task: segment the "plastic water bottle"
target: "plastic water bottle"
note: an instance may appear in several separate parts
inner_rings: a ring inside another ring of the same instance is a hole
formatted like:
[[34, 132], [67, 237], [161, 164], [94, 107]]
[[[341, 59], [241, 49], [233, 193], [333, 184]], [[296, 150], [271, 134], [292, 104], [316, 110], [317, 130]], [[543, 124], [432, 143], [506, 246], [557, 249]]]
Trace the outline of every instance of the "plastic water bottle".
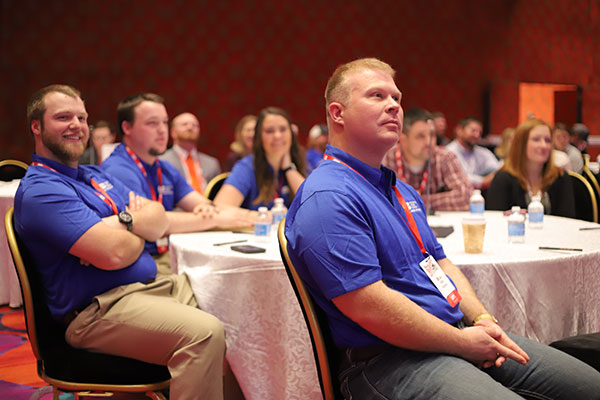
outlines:
[[270, 235], [271, 223], [271, 217], [269, 216], [267, 207], [259, 207], [258, 211], [258, 215], [254, 222], [254, 232], [256, 237], [258, 241], [264, 241], [262, 242], [268, 241]]
[[470, 199], [470, 212], [473, 214], [483, 214], [484, 212], [485, 206], [485, 202], [480, 190], [479, 189], [475, 189]]
[[541, 204], [541, 199], [540, 195], [534, 195], [532, 199], [528, 206], [528, 227], [535, 229], [541, 229], [543, 226], [544, 211], [544, 207], [542, 203]]
[[279, 224], [281, 220], [285, 218], [287, 214], [287, 209], [284, 204], [284, 198], [276, 198], [274, 201], [274, 205], [271, 210], [273, 229], [278, 229]]
[[513, 206], [511, 210], [512, 212], [508, 219], [508, 237], [509, 243], [525, 243], [525, 217], [521, 214], [519, 206]]

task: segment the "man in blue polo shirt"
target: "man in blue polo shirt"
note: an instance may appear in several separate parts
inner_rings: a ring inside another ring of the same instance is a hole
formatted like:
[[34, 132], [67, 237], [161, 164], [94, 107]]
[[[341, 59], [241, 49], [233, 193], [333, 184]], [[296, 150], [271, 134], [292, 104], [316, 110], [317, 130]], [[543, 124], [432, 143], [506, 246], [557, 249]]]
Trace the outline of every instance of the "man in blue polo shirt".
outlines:
[[[118, 106], [117, 110], [119, 131], [123, 138], [123, 142], [114, 151], [109, 158], [102, 163], [102, 169], [121, 180], [127, 187], [149, 199], [154, 200], [162, 204], [167, 212], [169, 226], [165, 234], [207, 230], [217, 228], [228, 228], [233, 229], [252, 226], [255, 213], [235, 207], [223, 207], [215, 208], [211, 202], [191, 187], [180, 172], [167, 161], [159, 160], [158, 156], [166, 151], [168, 140], [168, 114], [162, 97], [151, 93], [142, 93], [127, 97]], [[170, 265], [167, 252], [168, 242], [165, 236], [154, 243], [149, 242], [146, 247], [159, 263], [159, 273], [170, 273]], [[185, 212], [173, 212], [176, 207]]]
[[536, 398], [592, 399], [600, 397], [600, 374], [585, 364], [561, 352], [519, 336], [505, 333], [477, 297], [464, 275], [445, 255], [427, 223], [423, 202], [414, 189], [395, 178], [395, 173], [381, 165], [382, 156], [398, 141], [402, 126], [401, 94], [395, 84], [393, 68], [377, 59], [361, 59], [338, 67], [330, 79], [325, 93], [330, 139], [323, 161], [300, 188], [288, 212], [286, 228], [290, 257], [318, 305], [326, 312], [333, 337], [343, 356], [340, 374], [341, 389], [346, 398], [367, 399], [521, 399], [520, 395]]
[[72, 346], [168, 366], [172, 377], [170, 394], [173, 399], [223, 399], [222, 370], [225, 347], [223, 326], [215, 317], [198, 309], [190, 286], [185, 275], [170, 275], [156, 280], [156, 264], [144, 247], [146, 241], [154, 241], [162, 236], [169, 226], [167, 216], [161, 204], [136, 195], [116, 179], [95, 166], [79, 166], [78, 161], [89, 139], [86, 109], [78, 91], [70, 86], [54, 85], [41, 89], [32, 96], [27, 109], [30, 130], [36, 143], [32, 162], [15, 195], [15, 228], [27, 247], [40, 271], [50, 312], [55, 319], [66, 326], [65, 338]]

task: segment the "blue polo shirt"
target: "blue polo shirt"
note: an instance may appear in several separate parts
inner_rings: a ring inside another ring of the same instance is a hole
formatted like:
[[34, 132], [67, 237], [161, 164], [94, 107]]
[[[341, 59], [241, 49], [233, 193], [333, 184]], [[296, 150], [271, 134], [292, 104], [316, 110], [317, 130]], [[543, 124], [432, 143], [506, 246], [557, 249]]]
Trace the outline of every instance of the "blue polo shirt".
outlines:
[[[182, 174], [171, 164], [166, 161], [157, 159], [151, 166], [139, 158], [143, 166], [155, 192], [158, 196], [159, 191], [158, 168], [162, 169], [162, 186], [159, 188], [163, 195], [162, 203], [166, 211], [173, 211], [180, 200], [194, 190], [186, 181]], [[105, 161], [101, 164], [101, 168], [109, 174], [116, 177], [130, 189], [136, 193], [152, 200], [152, 193], [147, 180], [135, 162], [126, 151], [125, 144], [121, 143]], [[155, 242], [146, 242], [146, 249], [152, 254], [159, 254]]]
[[306, 151], [306, 158], [307, 168], [311, 173], [312, 171], [313, 170], [317, 168], [317, 167], [323, 159], [323, 153], [315, 149], [310, 149]]
[[317, 303], [328, 315], [330, 328], [337, 345], [341, 347], [359, 347], [385, 343], [343, 315], [330, 299], [381, 280], [389, 287], [402, 293], [428, 312], [449, 323], [454, 323], [464, 317], [458, 306], [452, 308], [419, 266], [424, 257], [406, 222], [406, 216], [392, 188], [396, 185], [412, 213], [427, 252], [439, 260], [446, 257], [444, 251], [427, 223], [424, 204], [415, 190], [401, 181], [396, 181], [395, 173], [384, 167], [375, 169], [335, 147], [328, 145], [326, 153], [347, 164], [355, 170], [335, 161], [324, 160], [309, 176], [300, 188], [287, 214], [286, 233], [290, 258]]
[[95, 296], [119, 286], [137, 282], [146, 282], [156, 277], [156, 265], [151, 255], [145, 250], [134, 263], [124, 269], [109, 271], [82, 265], [79, 258], [68, 253], [71, 247], [86, 231], [105, 217], [113, 215], [113, 209], [100, 198], [90, 183], [91, 177], [105, 190], [115, 203], [119, 211], [125, 210], [129, 191], [120, 181], [104, 173], [98, 166], [82, 165], [75, 169], [34, 154], [33, 161], [42, 163], [56, 171], [40, 166], [30, 166], [20, 184], [15, 196], [14, 206], [15, 229], [26, 245], [40, 271], [50, 312], [56, 320], [62, 321], [68, 312], [81, 309], [90, 304]]
[[[253, 155], [250, 154], [237, 162], [234, 166], [229, 177], [225, 180], [224, 184], [230, 184], [240, 191], [244, 197], [244, 199], [240, 207], [245, 209], [258, 210], [259, 207], [264, 206], [271, 208], [274, 203], [274, 199], [267, 203], [263, 202], [257, 203], [253, 202], [259, 195], [259, 191], [254, 168]], [[284, 199], [284, 204], [288, 207], [290, 206], [291, 192], [283, 173], [280, 170], [276, 183], [275, 188], [278, 196]], [[273, 174], [272, 166], [268, 165], [269, 171]]]

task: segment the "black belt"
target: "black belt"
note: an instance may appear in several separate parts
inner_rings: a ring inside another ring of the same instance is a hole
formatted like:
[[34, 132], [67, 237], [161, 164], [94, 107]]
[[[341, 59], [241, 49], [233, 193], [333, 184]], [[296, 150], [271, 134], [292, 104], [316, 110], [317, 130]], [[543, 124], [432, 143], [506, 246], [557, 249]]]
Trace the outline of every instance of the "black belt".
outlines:
[[[363, 347], [350, 347], [341, 349], [342, 355], [342, 360], [350, 359], [350, 361], [365, 361], [374, 357], [377, 355], [396, 347], [388, 344], [378, 344], [380, 345], [375, 345]], [[466, 325], [462, 320], [459, 320], [452, 325], [462, 330]]]
[[395, 346], [384, 344], [377, 345], [362, 347], [354, 347], [342, 349], [343, 353], [342, 356], [342, 360], [348, 360], [354, 362], [361, 361], [365, 361], [370, 359], [376, 356], [393, 348]]

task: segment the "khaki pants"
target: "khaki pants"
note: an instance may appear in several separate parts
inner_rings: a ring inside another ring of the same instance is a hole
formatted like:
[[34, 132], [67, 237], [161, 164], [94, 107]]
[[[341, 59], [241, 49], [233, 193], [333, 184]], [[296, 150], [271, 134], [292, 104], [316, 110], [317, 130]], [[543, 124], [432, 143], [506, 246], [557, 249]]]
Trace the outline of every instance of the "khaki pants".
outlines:
[[157, 265], [157, 277], [168, 275], [172, 274], [171, 267], [170, 252], [168, 251], [161, 254], [157, 254], [152, 256]]
[[69, 324], [65, 334], [66, 341], [74, 347], [131, 358], [167, 366], [172, 377], [169, 398], [176, 400], [201, 399], [223, 399], [222, 375], [225, 350], [224, 328], [217, 318], [199, 309], [186, 275], [169, 275], [149, 284], [137, 283], [118, 287], [100, 295]]

